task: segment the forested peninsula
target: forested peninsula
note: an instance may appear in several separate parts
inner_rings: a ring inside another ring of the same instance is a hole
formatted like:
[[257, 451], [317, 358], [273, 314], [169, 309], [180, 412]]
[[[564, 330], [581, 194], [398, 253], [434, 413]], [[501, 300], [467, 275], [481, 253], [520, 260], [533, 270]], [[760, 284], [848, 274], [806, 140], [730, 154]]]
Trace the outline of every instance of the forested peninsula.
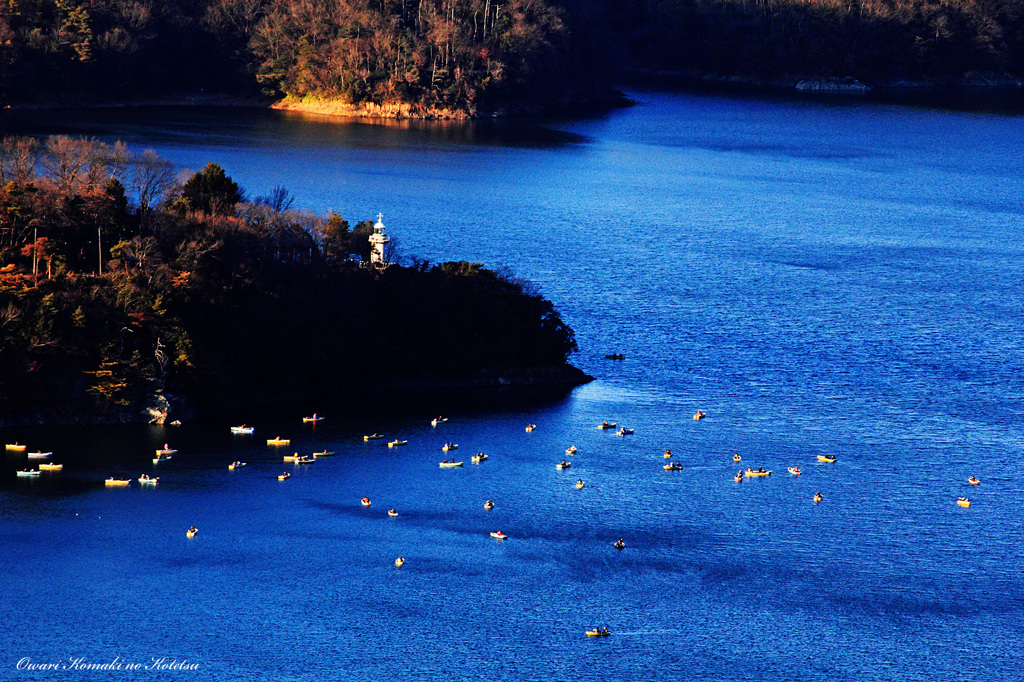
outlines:
[[399, 264], [386, 250], [384, 264], [369, 264], [371, 220], [351, 225], [336, 212], [326, 216], [291, 209], [292, 197], [282, 188], [248, 202], [242, 189], [215, 163], [179, 182], [170, 163], [149, 152], [135, 153], [119, 145], [54, 136], [42, 144], [32, 139], [4, 139], [0, 152], [0, 424], [163, 420], [273, 406], [313, 397], [343, 402], [371, 391], [532, 384], [574, 385], [590, 379], [567, 362], [577, 343], [554, 307], [526, 282], [469, 262]]
[[878, 88], [914, 84], [1020, 84], [1024, 78], [1024, 4], [1017, 0], [6, 0], [0, 7], [0, 104], [9, 106], [160, 101], [213, 101], [218, 97], [361, 115], [455, 118], [514, 113], [616, 100], [615, 82], [632, 73], [669, 73], [703, 79], [792, 86], [800, 82], [835, 83], [854, 82]]

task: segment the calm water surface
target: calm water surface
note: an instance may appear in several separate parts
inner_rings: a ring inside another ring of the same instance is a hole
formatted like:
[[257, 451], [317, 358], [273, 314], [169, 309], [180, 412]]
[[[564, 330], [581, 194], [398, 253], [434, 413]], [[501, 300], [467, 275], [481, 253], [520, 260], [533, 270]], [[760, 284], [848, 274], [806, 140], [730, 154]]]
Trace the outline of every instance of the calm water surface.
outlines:
[[[360, 415], [333, 414], [313, 428], [293, 413], [257, 422], [254, 436], [231, 436], [226, 423], [157, 427], [5, 429], [0, 437], [53, 452], [66, 470], [33, 481], [14, 477], [25, 456], [8, 453], [0, 488], [0, 623], [0, 679], [144, 679], [275, 680], [1016, 680], [1024, 669], [1022, 484], [1017, 472], [1024, 447], [1024, 253], [1024, 127], [1021, 116], [909, 108], [858, 101], [829, 103], [640, 91], [634, 107], [588, 118], [511, 123], [370, 125], [267, 112], [165, 109], [109, 112], [46, 112], [0, 120], [7, 133], [80, 134], [151, 149], [192, 171], [215, 160], [254, 197], [283, 184], [304, 208], [337, 210], [352, 222], [383, 215], [402, 255], [435, 261], [462, 259], [509, 267], [554, 301], [578, 336], [576, 364], [599, 379], [563, 398], [534, 405], [472, 410], [440, 404], [409, 415], [386, 404]], [[200, 664], [199, 671], [18, 671], [24, 656], [35, 662], [150, 663], [154, 656]], [[104, 477], [159, 475], [157, 488], [103, 489]], [[326, 449], [337, 454], [298, 469], [281, 455]], [[445, 441], [458, 441], [462, 469], [439, 469]], [[410, 442], [394, 450], [360, 437], [375, 430]], [[167, 441], [180, 450], [170, 462], [152, 465], [153, 450]], [[772, 468], [770, 478], [732, 481], [737, 468]], [[595, 428], [605, 418], [636, 429], [626, 438]], [[555, 469], [570, 444], [579, 448], [570, 470]], [[265, 445], [275, 435], [293, 438], [285, 453]], [[614, 631], [606, 640], [583, 636], [595, 624]], [[663, 472], [668, 447], [685, 470]], [[442, 411], [452, 420], [433, 429], [428, 420]], [[468, 462], [479, 450], [491, 455], [482, 465]]]

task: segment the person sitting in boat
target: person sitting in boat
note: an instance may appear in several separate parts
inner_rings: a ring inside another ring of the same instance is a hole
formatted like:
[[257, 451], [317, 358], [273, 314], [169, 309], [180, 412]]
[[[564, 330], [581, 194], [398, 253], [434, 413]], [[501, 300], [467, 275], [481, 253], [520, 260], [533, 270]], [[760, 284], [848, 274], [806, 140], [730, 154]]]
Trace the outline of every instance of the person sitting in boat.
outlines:
[[798, 465], [793, 467], [793, 471], [796, 473], [799, 473], [800, 471], [799, 467]]
[[751, 467], [747, 467], [749, 468], [746, 470], [748, 473], [753, 473], [753, 471]]
[[766, 470], [762, 467], [759, 467], [758, 472], [760, 473], [762, 473]]

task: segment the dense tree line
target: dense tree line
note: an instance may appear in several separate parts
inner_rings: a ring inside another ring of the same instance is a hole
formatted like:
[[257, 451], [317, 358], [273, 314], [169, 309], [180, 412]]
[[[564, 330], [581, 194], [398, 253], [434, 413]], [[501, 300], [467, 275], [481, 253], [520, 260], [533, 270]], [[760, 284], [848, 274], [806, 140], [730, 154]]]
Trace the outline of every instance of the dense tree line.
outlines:
[[0, 6], [0, 104], [59, 100], [136, 99], [199, 90], [332, 99], [356, 104], [401, 107], [410, 115], [466, 114], [606, 96], [613, 72], [641, 69], [763, 81], [786, 81], [809, 76], [851, 76], [881, 84], [904, 80], [945, 82], [974, 77], [1024, 77], [1024, 4], [1016, 0], [6, 0]]
[[204, 412], [223, 406], [265, 403], [380, 384], [488, 381], [504, 373], [554, 367], [564, 369], [575, 338], [552, 305], [521, 281], [467, 262], [367, 268], [369, 220], [352, 227], [338, 214], [323, 216], [292, 210], [286, 189], [252, 200], [214, 163], [182, 182], [164, 175], [161, 182], [143, 182], [159, 159], [98, 143], [54, 137], [44, 145], [8, 138], [0, 147], [0, 166], [4, 184], [0, 190], [0, 413], [7, 418], [36, 415], [51, 421], [123, 414], [136, 418], [156, 392], [183, 393]]

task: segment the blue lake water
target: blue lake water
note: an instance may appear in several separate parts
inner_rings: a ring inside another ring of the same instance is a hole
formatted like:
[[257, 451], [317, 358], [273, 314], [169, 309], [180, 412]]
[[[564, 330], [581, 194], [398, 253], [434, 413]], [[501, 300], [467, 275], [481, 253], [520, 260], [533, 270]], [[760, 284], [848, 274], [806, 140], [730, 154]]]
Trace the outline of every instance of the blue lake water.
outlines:
[[[456, 410], [445, 425], [429, 425], [447, 404], [412, 415], [385, 402], [360, 415], [331, 414], [313, 428], [293, 413], [255, 422], [253, 436], [231, 436], [227, 423], [158, 427], [61, 427], [2, 429], [0, 439], [53, 451], [66, 470], [31, 480], [14, 477], [26, 456], [8, 453], [0, 487], [0, 623], [0, 679], [153, 678], [220, 680], [1017, 680], [1024, 668], [1020, 614], [1024, 605], [1024, 487], [1017, 473], [1024, 448], [1024, 119], [1019, 115], [906, 107], [862, 101], [816, 101], [636, 91], [636, 106], [589, 117], [517, 122], [370, 124], [270, 112], [175, 109], [36, 113], [0, 119], [7, 133], [85, 135], [151, 149], [192, 171], [215, 160], [254, 197], [285, 185], [304, 208], [338, 211], [352, 222], [383, 216], [402, 256], [506, 266], [553, 301], [576, 332], [581, 351], [572, 360], [598, 380], [542, 404]], [[114, 673], [17, 670], [26, 656], [36, 663], [122, 663]], [[156, 488], [104, 489], [103, 478], [158, 474]], [[200, 665], [198, 671], [129, 671], [155, 657]], [[326, 449], [337, 454], [305, 466], [282, 463], [282, 454]], [[439, 469], [445, 441], [458, 441], [462, 469]], [[361, 440], [374, 430], [410, 441], [399, 449]], [[732, 480], [747, 465], [774, 470], [771, 478]], [[605, 418], [636, 429], [630, 437], [595, 428]], [[153, 466], [153, 451], [167, 441], [180, 452]], [[572, 443], [579, 449], [569, 470], [554, 468]], [[583, 636], [595, 624], [611, 628], [608, 639]], [[684, 470], [664, 472], [668, 447]], [[277, 434], [293, 440], [287, 449], [265, 445]], [[481, 450], [491, 458], [476, 466], [468, 458]]]

